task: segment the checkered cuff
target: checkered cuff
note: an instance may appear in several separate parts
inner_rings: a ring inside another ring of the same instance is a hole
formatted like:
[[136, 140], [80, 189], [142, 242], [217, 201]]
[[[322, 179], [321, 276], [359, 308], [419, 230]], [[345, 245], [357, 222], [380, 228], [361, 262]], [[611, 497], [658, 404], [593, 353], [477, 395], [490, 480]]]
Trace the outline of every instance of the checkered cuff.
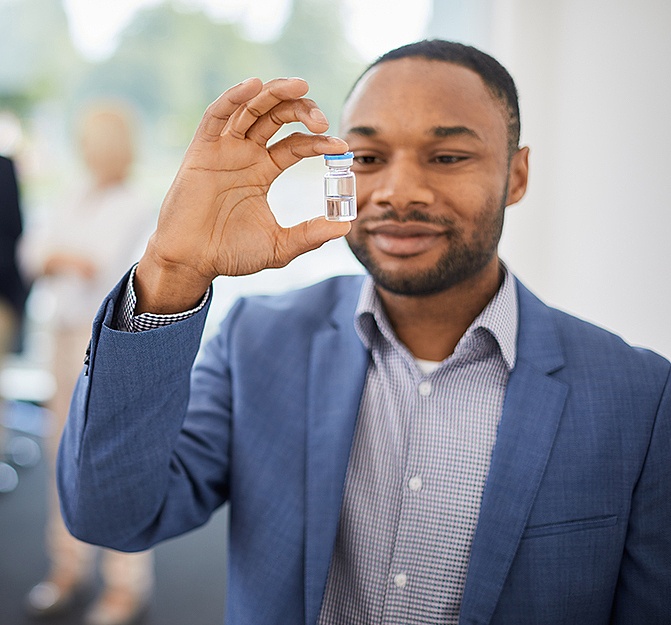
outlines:
[[202, 309], [206, 304], [210, 296], [211, 290], [211, 286], [206, 292], [199, 305], [191, 310], [179, 313], [162, 315], [161, 314], [145, 313], [135, 316], [134, 312], [137, 300], [133, 285], [137, 265], [135, 265], [131, 271], [127, 284], [123, 300], [115, 318], [115, 326], [117, 330], [128, 332], [140, 332], [154, 329], [188, 319]]

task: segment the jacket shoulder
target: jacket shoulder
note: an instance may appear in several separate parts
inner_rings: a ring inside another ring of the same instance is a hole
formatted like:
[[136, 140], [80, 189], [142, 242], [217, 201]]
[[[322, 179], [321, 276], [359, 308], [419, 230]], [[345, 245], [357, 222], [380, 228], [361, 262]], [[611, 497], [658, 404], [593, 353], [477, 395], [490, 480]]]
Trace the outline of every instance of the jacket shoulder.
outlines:
[[620, 359], [624, 363], [629, 362], [633, 364], [646, 362], [667, 369], [671, 366], [668, 360], [650, 348], [633, 345], [617, 334], [593, 323], [577, 317], [561, 310], [551, 309], [565, 343], [582, 346], [582, 351], [588, 352], [593, 351], [593, 357], [608, 357]]
[[598, 370], [625, 373], [635, 377], [654, 371], [657, 376], [668, 377], [671, 365], [667, 359], [650, 349], [632, 345], [614, 332], [562, 310], [546, 305], [520, 284], [519, 286], [521, 323], [543, 324], [548, 331], [552, 329], [560, 345], [567, 364], [582, 367], [594, 373]]

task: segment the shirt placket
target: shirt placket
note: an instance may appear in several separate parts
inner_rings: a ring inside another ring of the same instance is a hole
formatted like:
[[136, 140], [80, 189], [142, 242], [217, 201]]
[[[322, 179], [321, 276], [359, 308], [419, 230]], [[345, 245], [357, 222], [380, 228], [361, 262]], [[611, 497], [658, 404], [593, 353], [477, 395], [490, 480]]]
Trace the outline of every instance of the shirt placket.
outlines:
[[426, 436], [425, 428], [427, 417], [436, 409], [432, 376], [414, 376], [412, 380], [403, 382], [412, 388], [412, 394], [409, 399], [412, 405], [406, 430], [407, 436], [407, 452], [400, 489], [400, 510], [394, 546], [390, 563], [382, 620], [383, 624], [395, 624], [412, 612], [412, 597], [416, 592], [417, 574], [418, 576], [416, 545], [422, 539], [418, 537], [423, 510], [427, 504], [426, 498], [427, 489], [431, 487], [427, 482], [427, 441], [432, 439]]

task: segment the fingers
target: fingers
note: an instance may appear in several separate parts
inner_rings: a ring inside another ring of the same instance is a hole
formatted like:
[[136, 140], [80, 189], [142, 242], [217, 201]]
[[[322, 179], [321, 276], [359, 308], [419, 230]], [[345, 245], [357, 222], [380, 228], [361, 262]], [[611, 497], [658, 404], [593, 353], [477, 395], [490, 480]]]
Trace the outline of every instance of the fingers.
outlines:
[[308, 92], [308, 84], [300, 78], [275, 79], [264, 84], [257, 78], [250, 78], [226, 91], [207, 108], [196, 135], [207, 141], [217, 141], [223, 133], [228, 133], [238, 139], [248, 138], [264, 146], [283, 124], [301, 121], [311, 132], [322, 133], [328, 129], [328, 120], [313, 101], [302, 97]]
[[286, 101], [278, 104], [255, 122], [247, 132], [247, 137], [262, 145], [266, 145], [270, 139], [283, 125], [294, 122], [302, 122], [311, 132], [320, 133], [325, 132], [329, 125], [325, 116], [313, 100], [304, 98]]
[[240, 108], [240, 105], [258, 95], [263, 87], [261, 80], [257, 78], [250, 78], [227, 90], [209, 106], [204, 115], [196, 134], [205, 140], [212, 141], [217, 140], [223, 131], [231, 115]]
[[311, 135], [303, 133], [295, 133], [269, 146], [268, 151], [271, 158], [281, 172], [305, 158], [326, 154], [337, 154], [346, 152], [348, 148], [347, 142], [337, 137], [318, 135]]
[[282, 267], [286, 265], [299, 255], [318, 248], [327, 241], [344, 236], [351, 230], [351, 222], [331, 222], [322, 217], [318, 217], [292, 227], [282, 229], [281, 235], [278, 239], [275, 254], [275, 267]]
[[304, 96], [308, 90], [308, 85], [304, 80], [298, 78], [274, 79], [265, 84], [259, 94], [250, 99], [232, 113], [225, 129], [237, 138], [243, 138], [255, 122], [281, 102], [288, 100], [293, 100]]

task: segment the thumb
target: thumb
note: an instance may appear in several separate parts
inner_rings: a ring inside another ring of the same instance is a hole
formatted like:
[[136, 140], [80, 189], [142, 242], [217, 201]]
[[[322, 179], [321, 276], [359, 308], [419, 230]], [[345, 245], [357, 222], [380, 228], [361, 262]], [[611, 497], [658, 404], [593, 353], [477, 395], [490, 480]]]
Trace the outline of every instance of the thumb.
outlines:
[[275, 260], [278, 266], [284, 266], [300, 255], [318, 248], [327, 241], [347, 235], [351, 228], [351, 222], [340, 222], [328, 221], [322, 216], [303, 222], [292, 227], [283, 229], [283, 235], [278, 242]]

